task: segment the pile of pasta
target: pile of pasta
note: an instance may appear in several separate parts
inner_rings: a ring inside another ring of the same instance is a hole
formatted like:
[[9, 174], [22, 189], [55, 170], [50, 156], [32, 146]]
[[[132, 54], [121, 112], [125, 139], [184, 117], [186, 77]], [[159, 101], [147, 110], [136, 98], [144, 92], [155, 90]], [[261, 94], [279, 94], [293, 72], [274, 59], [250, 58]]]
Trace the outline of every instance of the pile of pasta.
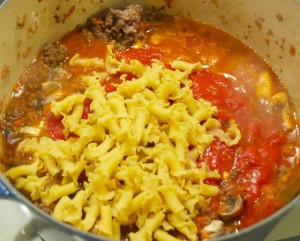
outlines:
[[[200, 71], [203, 66], [199, 63], [189, 63], [175, 59], [168, 68], [161, 61], [153, 60], [151, 66], [145, 66], [135, 59], [128, 63], [123, 59], [118, 61], [109, 46], [106, 59], [83, 59], [77, 54], [69, 61], [69, 65], [95, 65], [103, 67], [103, 71], [95, 71], [87, 76], [79, 76], [86, 87], [85, 93], [71, 95], [59, 101], [52, 101], [51, 110], [55, 116], [63, 116], [62, 123], [66, 140], [53, 140], [47, 136], [27, 138], [20, 147], [24, 153], [32, 156], [32, 163], [11, 168], [5, 173], [14, 183], [16, 187], [30, 194], [32, 200], [47, 206], [54, 205], [52, 215], [56, 218], [86, 231], [90, 231], [114, 239], [121, 239], [121, 227], [126, 226], [133, 230], [129, 235], [130, 241], [167, 240], [180, 240], [171, 233], [182, 233], [188, 240], [197, 241], [197, 227], [194, 220], [204, 206], [208, 205], [210, 198], [218, 194], [218, 187], [204, 183], [207, 178], [220, 178], [220, 174], [214, 170], [210, 170], [204, 162], [198, 168], [196, 163], [216, 136], [230, 146], [237, 144], [241, 137], [239, 129], [233, 121], [225, 131], [215, 116], [218, 108], [203, 99], [195, 100], [191, 88], [191, 81], [187, 78], [193, 71]], [[122, 83], [116, 85], [116, 91], [107, 94], [100, 83], [109, 76], [121, 72]], [[85, 98], [91, 99], [90, 112], [87, 119], [82, 118]], [[84, 171], [86, 178], [83, 184], [79, 182], [79, 177]], [[131, 81], [125, 81], [128, 74], [135, 76]]]

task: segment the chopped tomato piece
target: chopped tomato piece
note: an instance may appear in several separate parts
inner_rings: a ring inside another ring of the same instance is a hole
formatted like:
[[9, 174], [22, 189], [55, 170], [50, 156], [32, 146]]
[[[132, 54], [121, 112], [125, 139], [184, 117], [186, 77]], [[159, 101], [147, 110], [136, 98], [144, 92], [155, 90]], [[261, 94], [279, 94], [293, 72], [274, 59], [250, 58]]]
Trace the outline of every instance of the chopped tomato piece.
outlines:
[[45, 125], [45, 129], [50, 137], [54, 140], [64, 140], [65, 138], [65, 136], [63, 132], [64, 131], [64, 127], [62, 123], [62, 116], [55, 117], [55, 116], [51, 114], [49, 118], [46, 120]]
[[214, 185], [219, 185], [221, 181], [220, 179], [214, 178], [207, 178], [203, 181], [205, 184]]
[[85, 170], [83, 170], [80, 174], [78, 178], [78, 183], [82, 185], [84, 182], [88, 180]]
[[88, 118], [88, 114], [91, 112], [90, 107], [91, 102], [92, 104], [92, 100], [88, 98], [87, 97], [84, 101], [84, 108], [82, 116], [82, 119], [86, 119]]
[[192, 74], [188, 77], [192, 80], [192, 88], [194, 96], [197, 99], [203, 98], [204, 100], [209, 101], [218, 108], [218, 112], [217, 116], [220, 121], [225, 121], [232, 118], [235, 118], [237, 114], [234, 113], [244, 109], [247, 104], [247, 99], [245, 93], [240, 92], [233, 87], [235, 87], [232, 80], [220, 74], [216, 74], [206, 69], [201, 70]]
[[230, 171], [233, 165], [235, 156], [236, 147], [234, 146], [229, 147], [223, 142], [216, 138], [212, 143], [205, 151], [202, 158], [202, 161], [206, 162], [211, 170], [217, 170], [221, 173]]
[[117, 52], [117, 59], [119, 59], [119, 60], [123, 58], [129, 63], [132, 60], [137, 60], [141, 62], [142, 64], [147, 65], [151, 65], [151, 61], [154, 59], [159, 60], [163, 60], [164, 53], [163, 51], [151, 48], [145, 48], [147, 47], [143, 48], [135, 48], [129, 49], [125, 51], [121, 51]]

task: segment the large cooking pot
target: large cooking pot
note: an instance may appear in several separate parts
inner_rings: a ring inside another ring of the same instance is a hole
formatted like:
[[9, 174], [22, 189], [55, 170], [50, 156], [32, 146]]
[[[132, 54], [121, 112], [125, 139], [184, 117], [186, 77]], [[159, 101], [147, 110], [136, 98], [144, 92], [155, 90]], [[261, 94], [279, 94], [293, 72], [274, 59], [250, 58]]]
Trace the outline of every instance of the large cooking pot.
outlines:
[[[254, 0], [250, 1], [238, 0], [187, 0], [147, 0], [141, 1], [119, 0], [62, 1], [36, 0], [12, 0], [10, 1], [1, 1], [0, 10], [0, 107], [2, 119], [5, 106], [9, 99], [12, 88], [25, 66], [29, 64], [42, 46], [47, 42], [51, 42], [59, 39], [67, 32], [74, 29], [76, 25], [84, 23], [87, 17], [100, 10], [110, 6], [136, 2], [159, 6], [166, 5], [166, 12], [189, 16], [222, 29], [232, 34], [250, 46], [269, 63], [283, 81], [289, 92], [290, 96], [296, 107], [297, 112], [300, 113], [300, 95], [298, 91], [300, 87], [300, 33], [299, 29], [300, 15], [300, 3], [295, 0], [284, 1], [280, 0]], [[32, 233], [37, 232], [46, 240], [108, 240], [102, 237], [80, 231], [56, 220], [37, 208], [12, 186], [4, 176], [0, 174], [0, 197], [9, 198], [20, 203], [23, 211], [33, 229], [27, 230]], [[268, 218], [238, 233], [216, 239], [217, 240], [237, 240], [244, 241], [263, 240], [277, 222], [300, 200], [300, 196], [297, 196], [283, 208]]]

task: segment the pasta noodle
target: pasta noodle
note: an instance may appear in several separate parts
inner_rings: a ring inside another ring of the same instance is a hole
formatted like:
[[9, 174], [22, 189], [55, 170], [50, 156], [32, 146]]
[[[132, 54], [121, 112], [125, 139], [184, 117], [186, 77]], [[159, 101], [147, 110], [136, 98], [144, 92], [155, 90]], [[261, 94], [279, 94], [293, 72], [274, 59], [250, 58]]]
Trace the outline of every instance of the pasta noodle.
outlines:
[[[201, 63], [189, 63], [177, 60], [171, 63], [172, 69], [166, 68], [162, 62], [154, 60], [151, 66], [146, 66], [135, 60], [128, 63], [123, 60], [117, 60], [109, 46], [106, 59], [83, 59], [77, 54], [68, 61], [70, 65], [92, 65], [101, 66], [106, 71], [102, 72], [94, 71], [91, 75], [79, 77], [87, 87], [84, 93], [71, 95], [59, 101], [52, 101], [51, 110], [55, 116], [61, 116], [66, 140], [53, 140], [48, 137], [33, 137], [22, 145], [22, 152], [33, 155], [33, 163], [16, 167], [7, 171], [6, 175], [15, 181], [17, 187], [31, 192], [34, 200], [39, 199], [46, 206], [56, 203], [52, 216], [87, 231], [94, 229], [100, 234], [110, 238], [120, 239], [120, 226], [135, 226], [140, 230], [129, 233], [130, 241], [150, 241], [153, 237], [158, 240], [180, 240], [167, 233], [171, 230], [176, 230], [192, 241], [197, 241], [197, 228], [193, 220], [197, 215], [199, 208], [209, 202], [209, 198], [218, 194], [218, 187], [203, 183], [206, 178], [221, 178], [217, 171], [210, 171], [204, 162], [199, 169], [194, 161], [203, 155], [204, 150], [208, 147], [216, 136], [230, 146], [237, 143], [241, 137], [239, 129], [233, 121], [224, 132], [220, 123], [214, 116], [217, 112], [217, 108], [207, 101], [194, 99], [188, 74], [202, 69]], [[107, 94], [100, 84], [107, 75], [122, 73], [121, 80], [129, 73], [135, 76], [132, 80], [116, 84], [116, 91]], [[90, 112], [86, 119], [82, 118], [85, 99], [91, 99]], [[49, 181], [55, 176], [61, 176], [55, 184]], [[79, 180], [82, 173], [87, 177], [83, 183]]]
[[79, 54], [76, 54], [70, 59], [69, 64], [72, 65], [82, 65], [86, 67], [95, 66], [102, 67], [104, 66], [104, 62], [103, 59], [95, 58], [81, 58]]
[[166, 241], [164, 240], [173, 241], [180, 241], [180, 239], [178, 239], [169, 234], [165, 231], [161, 229], [157, 229], [154, 233], [154, 238], [159, 241]]

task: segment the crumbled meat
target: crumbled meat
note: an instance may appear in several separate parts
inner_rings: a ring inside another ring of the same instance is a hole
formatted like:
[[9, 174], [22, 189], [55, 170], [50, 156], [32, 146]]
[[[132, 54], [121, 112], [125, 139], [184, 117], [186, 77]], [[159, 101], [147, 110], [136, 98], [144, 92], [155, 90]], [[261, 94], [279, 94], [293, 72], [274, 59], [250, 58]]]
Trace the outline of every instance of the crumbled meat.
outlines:
[[87, 27], [90, 28], [94, 35], [99, 37], [108, 42], [115, 41], [118, 48], [125, 49], [131, 46], [135, 43], [139, 36], [139, 30], [142, 19], [143, 8], [139, 5], [130, 5], [123, 9], [110, 8], [106, 11], [102, 12], [90, 19], [87, 24]]
[[27, 91], [34, 92], [40, 90], [41, 86], [41, 80], [45, 79], [47, 75], [46, 74], [45, 70], [43, 67], [43, 63], [40, 61], [35, 61], [34, 63], [27, 68], [20, 78], [21, 81], [25, 84], [25, 88]]
[[47, 44], [44, 48], [42, 52], [42, 58], [45, 64], [52, 66], [57, 66], [64, 62], [66, 60], [67, 56], [67, 46], [64, 44], [59, 43], [56, 43], [52, 44]]
[[65, 68], [60, 67], [56, 67], [54, 68], [47, 68], [45, 69], [46, 73], [46, 77], [45, 81], [59, 81], [67, 79], [72, 76], [71, 75]]
[[92, 32], [85, 28], [83, 28], [80, 30], [84, 37], [85, 35], [86, 38], [89, 42], [93, 40], [95, 38]]
[[29, 104], [33, 109], [38, 110], [42, 110], [43, 106], [44, 108], [43, 104], [43, 100], [45, 100], [40, 96], [39, 95], [36, 99], [30, 100]]

